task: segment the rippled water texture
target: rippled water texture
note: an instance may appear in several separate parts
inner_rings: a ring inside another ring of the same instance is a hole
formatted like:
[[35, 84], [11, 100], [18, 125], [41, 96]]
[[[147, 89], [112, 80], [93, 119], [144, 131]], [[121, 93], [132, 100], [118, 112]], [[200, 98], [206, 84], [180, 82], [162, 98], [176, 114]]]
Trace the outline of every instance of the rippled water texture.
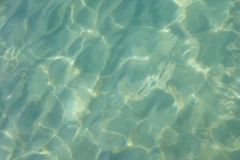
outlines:
[[240, 0], [234, 0], [0, 0], [0, 160], [240, 160]]

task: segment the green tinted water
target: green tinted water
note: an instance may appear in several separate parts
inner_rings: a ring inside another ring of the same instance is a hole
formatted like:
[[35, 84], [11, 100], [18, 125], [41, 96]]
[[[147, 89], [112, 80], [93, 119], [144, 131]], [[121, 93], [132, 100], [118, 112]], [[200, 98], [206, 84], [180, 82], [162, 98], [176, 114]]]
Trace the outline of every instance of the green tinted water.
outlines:
[[0, 5], [0, 160], [239, 160], [240, 154], [240, 19], [240, 1], [232, 0], [56, 0], [1, 0]]

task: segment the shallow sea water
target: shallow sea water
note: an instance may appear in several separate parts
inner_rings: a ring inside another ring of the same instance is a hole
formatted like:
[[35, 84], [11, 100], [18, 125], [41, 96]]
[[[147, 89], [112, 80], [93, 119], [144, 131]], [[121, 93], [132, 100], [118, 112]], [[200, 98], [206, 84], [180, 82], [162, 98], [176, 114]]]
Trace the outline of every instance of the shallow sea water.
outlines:
[[240, 0], [234, 0], [0, 0], [0, 160], [240, 160]]

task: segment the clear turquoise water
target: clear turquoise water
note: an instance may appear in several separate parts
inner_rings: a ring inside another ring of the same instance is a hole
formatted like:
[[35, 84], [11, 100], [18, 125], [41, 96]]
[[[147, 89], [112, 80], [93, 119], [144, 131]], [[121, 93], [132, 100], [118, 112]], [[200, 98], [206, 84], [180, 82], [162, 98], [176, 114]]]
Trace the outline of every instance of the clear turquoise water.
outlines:
[[0, 160], [240, 160], [240, 0], [226, 0], [0, 0]]

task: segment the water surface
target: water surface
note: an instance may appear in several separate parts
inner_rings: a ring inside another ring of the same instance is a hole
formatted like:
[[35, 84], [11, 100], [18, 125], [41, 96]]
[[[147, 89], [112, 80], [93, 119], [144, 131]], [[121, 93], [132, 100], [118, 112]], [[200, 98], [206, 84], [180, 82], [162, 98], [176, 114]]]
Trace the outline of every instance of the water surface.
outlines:
[[239, 160], [240, 154], [240, 16], [240, 2], [233, 0], [0, 0], [0, 160], [180, 160]]

